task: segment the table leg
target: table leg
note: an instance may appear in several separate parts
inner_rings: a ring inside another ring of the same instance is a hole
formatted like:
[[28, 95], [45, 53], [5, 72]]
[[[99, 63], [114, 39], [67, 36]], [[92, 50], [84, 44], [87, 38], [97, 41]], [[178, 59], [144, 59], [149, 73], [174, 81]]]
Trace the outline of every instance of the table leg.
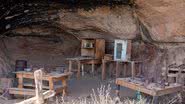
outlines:
[[61, 78], [62, 84], [63, 88], [64, 86], [63, 91], [63, 95], [62, 93], [63, 96], [67, 95], [67, 78], [63, 78], [65, 77]]
[[69, 72], [73, 71], [72, 70], [72, 62], [73, 61], [69, 60]]
[[106, 78], [106, 61], [104, 60], [102, 60], [102, 80], [105, 80]]
[[141, 75], [142, 73], [142, 63], [138, 63], [139, 67], [139, 71], [138, 75]]
[[93, 60], [92, 62], [92, 73], [94, 77], [94, 75], [95, 65]]
[[125, 63], [124, 66], [123, 76], [126, 77], [127, 75], [127, 63]]
[[81, 65], [82, 72], [82, 76], [84, 76], [84, 64]]
[[135, 62], [133, 60], [131, 63], [132, 76], [133, 79], [135, 76]]
[[120, 75], [119, 64], [119, 63], [117, 60], [116, 65], [116, 77], [117, 79]]
[[18, 88], [23, 88], [23, 76], [21, 74], [18, 78]]
[[16, 75], [18, 79], [18, 88], [23, 88], [23, 75], [22, 74], [18, 74]]
[[152, 104], [159, 104], [159, 100], [157, 99], [160, 97], [156, 96], [153, 96], [153, 100]]
[[81, 63], [80, 61], [77, 61], [78, 65], [77, 78], [78, 80], [80, 77], [80, 75]]
[[117, 85], [116, 94], [118, 96], [120, 96], [120, 85]]
[[49, 78], [49, 88], [50, 90], [54, 90], [54, 83], [52, 78]]

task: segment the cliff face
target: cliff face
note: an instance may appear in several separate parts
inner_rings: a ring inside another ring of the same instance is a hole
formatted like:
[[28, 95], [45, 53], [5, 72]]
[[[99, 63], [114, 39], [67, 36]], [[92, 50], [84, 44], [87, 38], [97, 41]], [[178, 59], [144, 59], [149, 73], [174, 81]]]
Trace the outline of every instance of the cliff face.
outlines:
[[136, 8], [136, 13], [139, 19], [147, 28], [150, 34], [150, 36], [152, 39], [152, 40], [160, 42], [185, 42], [185, 1], [183, 0], [136, 0], [137, 10]]
[[[106, 43], [106, 53], [110, 53], [113, 54], [113, 39], [133, 39], [132, 55], [132, 59], [140, 60], [144, 61], [143, 72], [146, 76], [154, 77], [156, 79], [160, 78], [161, 69], [171, 64], [175, 63], [179, 65], [181, 64], [185, 64], [185, 17], [184, 10], [185, 8], [183, 0], [136, 0], [136, 7], [135, 9], [128, 6], [122, 5], [111, 8], [107, 6], [103, 6], [97, 7], [88, 11], [82, 9], [78, 9], [74, 11], [66, 9], [61, 9], [61, 5], [51, 5], [50, 7], [37, 4], [28, 4], [29, 8], [23, 11], [23, 15], [15, 16], [15, 19], [9, 17], [13, 16], [7, 16], [8, 20], [14, 22], [6, 22], [9, 23], [5, 25], [4, 31], [9, 26], [5, 34], [2, 35], [4, 43], [5, 43], [11, 66], [14, 65], [16, 59], [24, 59], [29, 61], [30, 65], [41, 66], [59, 66], [65, 64], [65, 58], [68, 57], [78, 56], [80, 51], [80, 38], [82, 37], [105, 38], [107, 42]], [[21, 22], [16, 20], [18, 17]]]

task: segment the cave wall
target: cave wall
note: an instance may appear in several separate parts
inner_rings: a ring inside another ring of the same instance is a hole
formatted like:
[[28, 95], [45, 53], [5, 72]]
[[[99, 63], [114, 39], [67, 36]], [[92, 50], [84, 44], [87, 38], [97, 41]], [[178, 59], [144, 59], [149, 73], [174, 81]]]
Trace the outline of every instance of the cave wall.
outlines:
[[52, 68], [56, 67], [65, 66], [65, 58], [70, 57], [78, 56], [79, 55], [80, 47], [80, 42], [77, 38], [72, 35], [66, 34], [60, 31], [60, 30], [56, 28], [46, 27], [48, 26], [33, 25], [33, 26], [18, 28], [12, 31], [14, 35], [10, 37], [6, 37], [3, 39], [7, 49], [7, 54], [9, 55], [11, 62], [12, 65], [15, 65], [15, 61], [18, 60], [27, 60], [28, 62], [28, 67], [39, 67], [37, 68], [43, 67], [47, 69], [48, 70], [52, 70]]
[[152, 40], [159, 42], [185, 42], [185, 4], [184, 0], [136, 0], [136, 2], [135, 2], [137, 6], [136, 9], [136, 13], [139, 19], [148, 29], [150, 33], [150, 38], [151, 36]]
[[[136, 0], [136, 8], [134, 9], [129, 6], [122, 5], [114, 7], [102, 6], [91, 9], [87, 11], [82, 8], [76, 9], [75, 11], [61, 8], [60, 5], [52, 5], [49, 7], [46, 6], [32, 5], [38, 9], [34, 9], [34, 11], [28, 10], [27, 15], [31, 15], [32, 18], [27, 20], [35, 22], [21, 22], [24, 23], [29, 23], [28, 25], [18, 26], [14, 28], [6, 34], [3, 35], [5, 44], [11, 65], [14, 65], [16, 59], [23, 59], [28, 60], [29, 64], [30, 65], [42, 67], [45, 66], [59, 66], [65, 64], [65, 58], [70, 57], [79, 56], [80, 48], [79, 46], [80, 42], [79, 40], [83, 37], [104, 38], [106, 41], [106, 53], [113, 54], [113, 45], [114, 39], [130, 39], [133, 41], [132, 52], [132, 60], [140, 60], [144, 62], [143, 70], [143, 74], [147, 77], [152, 77], [156, 79], [156, 80], [160, 80], [162, 71], [161, 69], [171, 64], [176, 63], [179, 65], [184, 63], [185, 57], [184, 20], [184, 7], [181, 6], [185, 4], [181, 0], [177, 1], [167, 0], [158, 0], [154, 1], [150, 0]], [[178, 15], [177, 12], [181, 12], [183, 14]], [[172, 5], [174, 3], [177, 5]]]
[[9, 75], [8, 75], [12, 70], [12, 66], [11, 66], [8, 54], [6, 53], [7, 51], [5, 46], [3, 45], [5, 45], [2, 39], [0, 39], [0, 77], [9, 77]]

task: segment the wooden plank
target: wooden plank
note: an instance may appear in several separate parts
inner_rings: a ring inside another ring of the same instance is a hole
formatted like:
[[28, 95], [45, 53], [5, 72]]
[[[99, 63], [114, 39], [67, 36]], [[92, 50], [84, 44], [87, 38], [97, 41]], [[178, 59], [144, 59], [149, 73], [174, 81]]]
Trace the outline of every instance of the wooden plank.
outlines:
[[18, 79], [18, 88], [23, 88], [23, 75], [21, 74], [19, 74], [17, 75]]
[[79, 61], [77, 61], [78, 66], [77, 79], [80, 79], [80, 75], [81, 67], [81, 62]]
[[106, 60], [103, 59], [102, 62], [102, 80], [105, 80], [106, 78]]
[[116, 84], [122, 86], [129, 88], [133, 90], [139, 91], [152, 96], [160, 96], [168, 94], [177, 92], [182, 90], [182, 86], [181, 85], [177, 86], [173, 86], [167, 87], [163, 89], [159, 90], [152, 90], [148, 89], [143, 86], [139, 85], [129, 82], [125, 81], [124, 78], [117, 78], [116, 80]]
[[36, 99], [36, 104], [43, 104], [44, 102], [43, 92], [42, 87], [42, 76], [43, 78], [42, 74], [42, 70], [38, 70], [34, 72], [35, 85]]
[[34, 96], [35, 95], [35, 91], [36, 90], [32, 89], [18, 88], [9, 88], [9, 92], [10, 94], [21, 95], [29, 95]]
[[116, 65], [116, 77], [117, 79], [120, 75], [119, 64], [119, 63], [117, 60]]
[[95, 66], [94, 62], [94, 60], [92, 63], [92, 73], [94, 77]]
[[69, 72], [72, 72], [72, 62], [73, 61], [69, 60]]
[[[24, 83], [23, 86], [27, 87], [31, 87], [35, 88], [35, 85], [30, 83]], [[49, 86], [45, 86], [43, 85], [44, 90], [45, 89], [49, 89]]]
[[[36, 97], [32, 97], [32, 98], [25, 100], [21, 102], [15, 104], [35, 104], [36, 99], [38, 99]], [[47, 99], [53, 97], [55, 94], [55, 92], [50, 90], [43, 93], [44, 100], [45, 99]]]
[[163, 89], [156, 92], [156, 95], [159, 96], [165, 95], [173, 93], [180, 91], [182, 91], [182, 86], [177, 86], [175, 87], [168, 87]]
[[132, 78], [134, 78], [136, 73], [135, 66], [135, 62], [133, 60], [131, 63], [131, 66]]
[[52, 77], [50, 77], [49, 80], [49, 88], [50, 90], [54, 90], [54, 83]]
[[128, 82], [118, 78], [117, 80], [116, 78], [116, 84], [122, 86], [129, 88], [133, 90], [139, 91], [150, 95], [152, 96], [156, 96], [156, 92], [145, 88], [135, 84], [128, 83]]
[[105, 40], [103, 39], [96, 39], [96, 43], [95, 47], [96, 45], [95, 50], [95, 58], [98, 59], [102, 59], [104, 57], [105, 53]]

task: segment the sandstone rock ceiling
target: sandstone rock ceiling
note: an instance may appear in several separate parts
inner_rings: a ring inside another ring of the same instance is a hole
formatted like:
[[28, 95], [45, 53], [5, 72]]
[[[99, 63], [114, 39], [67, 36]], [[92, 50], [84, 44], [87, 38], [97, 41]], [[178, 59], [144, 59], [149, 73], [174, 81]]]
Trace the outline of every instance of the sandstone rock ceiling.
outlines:
[[125, 38], [132, 39], [136, 37], [139, 33], [138, 31], [137, 24], [132, 16], [132, 12], [135, 10], [138, 18], [148, 31], [147, 35], [153, 40], [151, 41], [160, 42], [185, 42], [185, 4], [184, 0], [135, 0], [136, 9], [131, 8], [126, 6], [119, 6], [116, 8], [102, 7], [98, 7], [95, 9], [89, 11], [85, 11], [80, 9], [76, 12], [72, 12], [61, 9], [57, 7], [49, 7], [43, 4], [26, 3], [23, 5], [19, 5], [7, 4], [7, 8], [3, 7], [4, 12], [0, 12], [4, 14], [2, 14], [0, 20], [1, 28], [0, 26], [1, 33], [7, 30], [15, 28], [21, 25], [39, 24], [46, 23], [54, 25], [57, 25], [66, 32], [78, 35], [89, 34], [89, 36], [93, 36], [97, 34], [101, 37], [102, 34], [108, 34], [115, 37], [120, 38]]
[[166, 42], [185, 42], [185, 0], [136, 0], [137, 7], [136, 12], [139, 18], [145, 25], [149, 31], [150, 33], [151, 38], [155, 41]]

